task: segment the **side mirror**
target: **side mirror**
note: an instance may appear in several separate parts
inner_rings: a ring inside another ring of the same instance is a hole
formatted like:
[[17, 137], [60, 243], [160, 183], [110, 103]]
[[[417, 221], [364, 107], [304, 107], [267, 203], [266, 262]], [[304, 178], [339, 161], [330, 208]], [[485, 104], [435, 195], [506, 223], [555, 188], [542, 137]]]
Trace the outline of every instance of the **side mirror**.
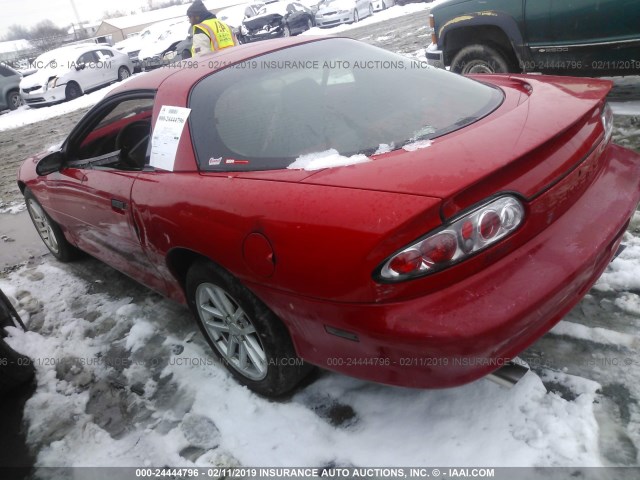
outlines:
[[85, 68], [85, 64], [83, 63], [78, 63], [75, 67], [75, 69], [79, 71], [79, 70], [83, 70]]
[[64, 161], [64, 156], [61, 151], [56, 151], [42, 158], [38, 163], [36, 167], [36, 173], [40, 176], [45, 176], [57, 171], [60, 171], [63, 165]]

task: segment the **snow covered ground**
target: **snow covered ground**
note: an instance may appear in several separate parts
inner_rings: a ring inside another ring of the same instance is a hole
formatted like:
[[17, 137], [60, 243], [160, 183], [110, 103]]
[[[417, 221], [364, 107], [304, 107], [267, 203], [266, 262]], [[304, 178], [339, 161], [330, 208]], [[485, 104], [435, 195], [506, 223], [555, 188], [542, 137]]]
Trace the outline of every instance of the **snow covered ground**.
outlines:
[[[426, 391], [386, 387], [327, 372], [289, 398], [278, 402], [264, 399], [239, 386], [215, 360], [194, 327], [187, 310], [156, 295], [107, 268], [93, 259], [64, 266], [47, 257], [42, 264], [22, 267], [0, 282], [0, 288], [16, 299], [31, 332], [13, 331], [9, 343], [35, 360], [38, 373], [38, 389], [27, 405], [28, 441], [37, 447], [39, 466], [139, 465], [348, 466], [466, 465], [473, 466], [599, 466], [598, 424], [593, 413], [598, 383], [564, 374], [563, 381], [570, 382], [577, 396], [572, 402], [546, 390], [540, 377], [532, 372], [510, 391], [484, 380], [454, 390]], [[509, 456], [505, 456], [504, 447], [509, 444]], [[635, 262], [628, 269], [639, 269]]]

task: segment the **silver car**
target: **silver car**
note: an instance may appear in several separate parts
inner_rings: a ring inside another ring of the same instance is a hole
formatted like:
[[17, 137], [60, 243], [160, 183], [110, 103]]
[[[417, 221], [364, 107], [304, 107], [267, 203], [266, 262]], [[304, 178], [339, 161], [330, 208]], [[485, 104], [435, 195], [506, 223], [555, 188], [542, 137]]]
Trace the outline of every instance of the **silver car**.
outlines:
[[315, 16], [316, 25], [320, 27], [328, 27], [338, 25], [344, 23], [352, 23], [357, 22], [361, 19], [373, 14], [373, 6], [371, 0], [322, 0], [318, 6], [318, 10]]
[[42, 106], [74, 99], [82, 95], [86, 92], [129, 77], [134, 68], [129, 56], [108, 46], [96, 44], [80, 44], [61, 48], [49, 51], [36, 58], [32, 63], [32, 67], [37, 69], [35, 73], [23, 78], [20, 83], [20, 94], [25, 103], [31, 106]]
[[19, 93], [19, 84], [22, 77], [18, 72], [7, 65], [0, 63], [0, 111], [7, 109], [15, 110], [17, 108], [21, 105], [21, 99]]

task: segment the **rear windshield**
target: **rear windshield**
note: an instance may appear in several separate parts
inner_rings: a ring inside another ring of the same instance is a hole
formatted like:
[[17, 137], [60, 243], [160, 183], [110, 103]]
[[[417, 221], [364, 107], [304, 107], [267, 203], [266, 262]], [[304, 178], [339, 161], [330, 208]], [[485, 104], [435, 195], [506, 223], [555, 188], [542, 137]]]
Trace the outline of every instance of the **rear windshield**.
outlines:
[[267, 54], [228, 68], [206, 77], [195, 86], [190, 97], [191, 114], [189, 120], [196, 152], [201, 169], [210, 171], [267, 170], [286, 168], [300, 156], [335, 149], [341, 156], [368, 155], [394, 150], [420, 140], [432, 139], [471, 124], [500, 106], [503, 96], [500, 90], [375, 47], [348, 39], [331, 39], [301, 45]]

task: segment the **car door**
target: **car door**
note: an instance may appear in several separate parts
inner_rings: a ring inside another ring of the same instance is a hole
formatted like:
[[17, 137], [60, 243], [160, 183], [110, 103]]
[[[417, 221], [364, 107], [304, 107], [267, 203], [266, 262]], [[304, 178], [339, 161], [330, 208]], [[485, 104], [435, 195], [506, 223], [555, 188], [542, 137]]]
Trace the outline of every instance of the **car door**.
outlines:
[[371, 0], [356, 0], [357, 9], [358, 9], [359, 18], [361, 19], [368, 15], [368, 11], [369, 1]]
[[295, 2], [292, 4], [296, 12], [297, 16], [296, 32], [302, 32], [307, 30], [308, 21], [313, 18], [313, 14], [310, 9], [298, 2]]
[[[76, 244], [83, 250], [124, 273], [157, 290], [164, 290], [164, 283], [155, 266], [150, 262], [140, 241], [138, 226], [131, 203], [131, 190], [144, 164], [147, 149], [145, 145], [139, 146], [144, 150], [139, 168], [122, 158], [139, 141], [144, 141], [144, 125], [148, 124], [146, 142], [150, 133], [153, 104], [153, 95], [146, 93], [116, 97], [98, 112], [82, 121], [72, 133], [64, 150], [65, 164], [61, 171], [47, 176], [47, 185], [51, 206], [63, 219], [62, 223]], [[130, 138], [132, 129], [139, 129], [138, 138]]]
[[640, 46], [640, 3], [636, 0], [525, 0], [525, 19], [527, 36], [533, 59], [542, 71], [571, 74], [575, 70], [589, 71], [596, 74], [617, 73], [633, 70], [640, 71], [640, 59], [638, 53]]
[[113, 82], [118, 79], [118, 68], [119, 66], [115, 60], [113, 52], [106, 49], [100, 49], [96, 51], [101, 69], [102, 73], [102, 83], [105, 84]]
[[103, 83], [102, 79], [103, 75], [98, 63], [98, 57], [93, 50], [84, 53], [78, 57], [75, 63], [75, 73], [73, 74], [73, 78], [81, 87], [83, 91], [91, 89]]
[[293, 3], [289, 3], [286, 8], [287, 14], [285, 19], [290, 29], [290, 32], [293, 34], [301, 30], [302, 20], [303, 15], [301, 10], [297, 6], [297, 4]]

